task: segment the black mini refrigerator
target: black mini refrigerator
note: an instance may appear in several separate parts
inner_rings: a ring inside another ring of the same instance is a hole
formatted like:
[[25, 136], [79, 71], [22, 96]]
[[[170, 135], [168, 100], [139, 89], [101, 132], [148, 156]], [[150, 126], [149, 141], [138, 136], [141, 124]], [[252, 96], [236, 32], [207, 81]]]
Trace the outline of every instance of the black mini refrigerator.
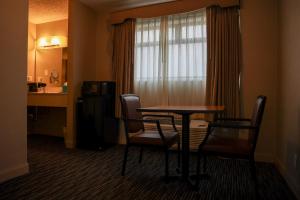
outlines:
[[81, 97], [77, 101], [77, 147], [81, 148], [102, 150], [112, 145], [113, 144], [117, 143], [118, 127], [118, 123], [115, 117], [115, 82], [107, 81], [84, 81], [82, 85], [81, 92]]

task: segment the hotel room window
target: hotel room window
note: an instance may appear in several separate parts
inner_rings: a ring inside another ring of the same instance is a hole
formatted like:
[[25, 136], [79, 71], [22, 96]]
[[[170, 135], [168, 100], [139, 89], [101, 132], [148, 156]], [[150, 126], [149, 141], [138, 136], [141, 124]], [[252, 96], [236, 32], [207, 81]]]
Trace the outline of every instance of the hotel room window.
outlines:
[[205, 100], [206, 68], [206, 58], [207, 54], [206, 37], [206, 16], [205, 9], [192, 12], [173, 15], [148, 19], [137, 19], [136, 25], [135, 48], [134, 79], [134, 91], [139, 95], [144, 106], [163, 105], [203, 105]]

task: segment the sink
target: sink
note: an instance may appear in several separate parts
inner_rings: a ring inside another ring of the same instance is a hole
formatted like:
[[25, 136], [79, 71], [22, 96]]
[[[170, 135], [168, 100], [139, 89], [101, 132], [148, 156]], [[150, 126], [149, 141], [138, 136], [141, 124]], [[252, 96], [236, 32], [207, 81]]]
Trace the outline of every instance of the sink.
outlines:
[[57, 87], [47, 86], [44, 88], [44, 92], [47, 93], [62, 93], [62, 87]]
[[62, 87], [58, 87], [46, 86], [47, 87], [42, 87], [38, 88], [38, 91], [34, 92], [29, 92], [31, 93], [46, 94], [44, 93], [51, 94], [57, 94], [62, 93]]
[[38, 88], [38, 91], [34, 92], [30, 92], [28, 93], [37, 94], [58, 94], [63, 93], [62, 88], [63, 87], [59, 87], [45, 86], [47, 87], [42, 87]]

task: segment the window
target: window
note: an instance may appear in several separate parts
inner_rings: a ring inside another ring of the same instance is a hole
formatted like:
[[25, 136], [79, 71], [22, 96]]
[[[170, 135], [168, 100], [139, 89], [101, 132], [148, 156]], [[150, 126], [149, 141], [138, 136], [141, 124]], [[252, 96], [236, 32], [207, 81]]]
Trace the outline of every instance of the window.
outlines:
[[205, 94], [206, 70], [206, 24], [205, 9], [194, 12], [149, 19], [138, 19], [136, 23], [135, 59], [134, 68], [135, 73], [134, 78], [135, 92], [141, 96], [142, 103], [145, 105], [177, 105], [181, 104], [188, 105], [204, 104]]

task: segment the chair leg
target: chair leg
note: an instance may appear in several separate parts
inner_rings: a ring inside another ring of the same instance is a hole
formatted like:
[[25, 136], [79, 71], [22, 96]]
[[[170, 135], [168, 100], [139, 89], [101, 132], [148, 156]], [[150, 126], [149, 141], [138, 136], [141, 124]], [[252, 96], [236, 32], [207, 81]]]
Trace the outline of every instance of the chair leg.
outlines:
[[168, 183], [169, 181], [169, 152], [167, 148], [165, 151], [165, 182]]
[[128, 148], [129, 148], [127, 144], [125, 147], [123, 162], [122, 170], [121, 175], [124, 176], [125, 174], [126, 164], [127, 160]]
[[200, 180], [200, 166], [201, 162], [200, 164], [201, 156], [201, 155], [200, 151], [198, 151], [197, 156], [197, 164], [196, 168], [197, 166], [196, 171], [196, 176], [195, 189], [198, 189]]
[[142, 161], [143, 151], [143, 147], [141, 147], [140, 150], [139, 163], [143, 162]]
[[250, 167], [251, 177], [254, 182], [254, 184], [255, 194], [256, 198], [260, 198], [258, 196], [258, 186], [257, 179], [256, 168], [254, 158], [251, 158], [249, 161]]
[[250, 162], [250, 168], [251, 176], [254, 182], [257, 182], [256, 170], [255, 163], [254, 159], [250, 159], [249, 164]]
[[177, 142], [178, 150], [178, 159], [177, 163], [178, 171], [180, 171], [181, 163], [181, 152], [180, 139], [178, 139], [178, 144]]
[[203, 174], [205, 174], [207, 170], [207, 157], [205, 154], [203, 157]]

